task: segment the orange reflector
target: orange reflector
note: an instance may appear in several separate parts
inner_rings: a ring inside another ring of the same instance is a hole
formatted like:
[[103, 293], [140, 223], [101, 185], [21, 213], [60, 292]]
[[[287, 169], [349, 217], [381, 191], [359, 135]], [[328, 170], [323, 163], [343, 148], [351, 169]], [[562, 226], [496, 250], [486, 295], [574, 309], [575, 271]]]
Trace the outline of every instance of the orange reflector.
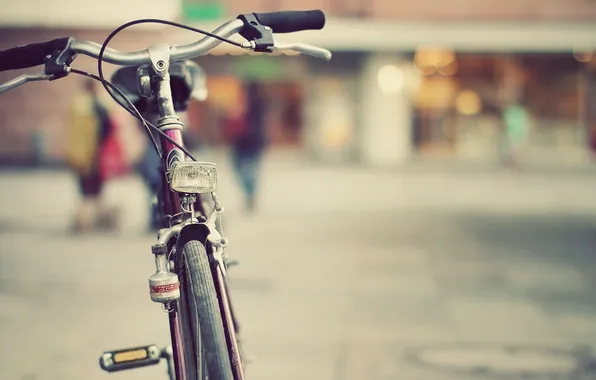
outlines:
[[148, 356], [146, 349], [135, 349], [137, 350], [119, 352], [114, 354], [113, 359], [114, 363], [120, 363], [133, 361], [147, 358]]

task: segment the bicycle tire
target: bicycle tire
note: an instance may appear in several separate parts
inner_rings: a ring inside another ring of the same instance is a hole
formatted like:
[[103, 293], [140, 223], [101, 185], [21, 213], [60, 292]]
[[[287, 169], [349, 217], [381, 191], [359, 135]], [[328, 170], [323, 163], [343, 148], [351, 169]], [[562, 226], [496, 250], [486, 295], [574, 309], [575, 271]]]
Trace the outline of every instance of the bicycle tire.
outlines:
[[188, 280], [187, 285], [194, 302], [194, 306], [198, 319], [201, 347], [197, 347], [197, 352], [202, 353], [203, 357], [198, 359], [206, 362], [208, 375], [210, 380], [234, 380], [231, 364], [219, 303], [208, 256], [205, 247], [200, 241], [191, 240], [186, 242], [182, 248], [182, 253], [185, 261]]

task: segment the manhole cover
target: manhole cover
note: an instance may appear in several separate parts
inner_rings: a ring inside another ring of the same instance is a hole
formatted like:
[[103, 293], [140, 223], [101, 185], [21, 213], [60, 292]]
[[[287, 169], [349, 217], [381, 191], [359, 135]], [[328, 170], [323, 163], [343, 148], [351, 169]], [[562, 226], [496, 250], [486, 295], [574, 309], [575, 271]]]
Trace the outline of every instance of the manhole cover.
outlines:
[[575, 371], [580, 364], [576, 354], [570, 350], [536, 347], [471, 344], [467, 345], [439, 345], [410, 350], [407, 354], [408, 359], [415, 365], [441, 371], [456, 372], [462, 374], [503, 377], [548, 378], [556, 378], [567, 377]]

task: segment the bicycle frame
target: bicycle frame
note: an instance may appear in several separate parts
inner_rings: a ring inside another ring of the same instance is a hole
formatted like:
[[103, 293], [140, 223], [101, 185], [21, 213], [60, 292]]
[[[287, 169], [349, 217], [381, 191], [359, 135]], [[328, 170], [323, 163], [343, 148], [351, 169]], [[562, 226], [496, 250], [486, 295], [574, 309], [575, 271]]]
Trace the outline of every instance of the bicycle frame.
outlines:
[[[183, 273], [179, 273], [180, 287], [180, 297], [177, 308], [169, 310], [169, 321], [176, 380], [191, 380], [197, 374], [196, 361], [198, 357], [195, 339], [188, 339], [189, 334], [193, 334], [191, 326], [192, 322], [184, 319], [192, 313], [180, 313], [179, 310], [189, 310], [191, 300], [188, 299], [186, 278]], [[169, 47], [165, 44], [163, 49], [159, 45], [149, 49], [153, 65], [151, 72], [156, 87], [159, 115], [157, 126], [171, 138], [174, 142], [183, 147], [182, 124], [176, 115], [173, 103], [168, 71]], [[163, 206], [163, 211], [170, 221], [169, 226], [161, 230], [159, 234], [160, 239], [166, 234], [169, 240], [181, 232], [184, 221], [182, 217], [185, 212], [182, 207], [182, 200], [179, 194], [170, 188], [167, 178], [167, 174], [176, 162], [185, 160], [185, 155], [178, 147], [160, 135], [160, 140], [162, 151], [162, 180], [161, 193], [158, 198]], [[229, 352], [235, 379], [240, 380], [244, 379], [239, 352], [235, 335], [237, 328], [230, 304], [224, 274], [219, 265], [212, 269], [213, 278], [220, 303], [220, 309]]]

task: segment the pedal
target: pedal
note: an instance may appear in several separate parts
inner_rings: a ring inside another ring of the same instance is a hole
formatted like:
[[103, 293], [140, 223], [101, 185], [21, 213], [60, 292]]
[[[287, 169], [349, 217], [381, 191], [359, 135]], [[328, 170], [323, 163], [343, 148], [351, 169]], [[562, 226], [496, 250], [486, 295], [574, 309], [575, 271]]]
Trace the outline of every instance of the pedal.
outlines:
[[162, 355], [161, 350], [155, 345], [147, 345], [149, 346], [144, 346], [118, 350], [112, 351], [104, 352], [100, 358], [100, 367], [107, 372], [115, 372], [154, 365], [159, 363]]

